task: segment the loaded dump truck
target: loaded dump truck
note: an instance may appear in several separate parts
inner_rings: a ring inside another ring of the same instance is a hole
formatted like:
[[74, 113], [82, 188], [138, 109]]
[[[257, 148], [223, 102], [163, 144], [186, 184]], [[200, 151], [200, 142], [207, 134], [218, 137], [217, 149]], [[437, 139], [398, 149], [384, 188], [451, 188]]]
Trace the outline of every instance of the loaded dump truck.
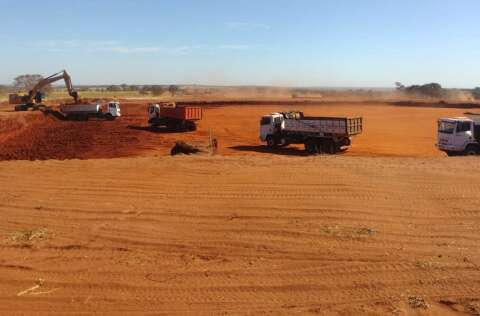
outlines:
[[438, 140], [437, 145], [438, 149], [445, 152], [448, 156], [463, 155], [480, 155], [480, 114], [470, 113], [465, 113], [466, 117], [444, 118], [438, 119]]
[[97, 104], [65, 104], [60, 106], [60, 112], [66, 119], [75, 120], [87, 120], [91, 118], [94, 118], [110, 120], [114, 120], [121, 115], [119, 102], [111, 101], [107, 105]]
[[190, 106], [177, 106], [174, 102], [169, 104], [149, 104], [148, 108], [149, 124], [153, 127], [163, 126], [170, 130], [179, 131], [195, 131], [197, 127], [196, 122], [202, 119], [203, 115], [202, 107]]
[[350, 146], [351, 142], [350, 137], [361, 133], [363, 128], [363, 119], [360, 117], [355, 118], [335, 117], [311, 117], [305, 116], [303, 112], [291, 111], [293, 112], [281, 112], [269, 114], [262, 117], [260, 123], [260, 140], [266, 143], [268, 147], [273, 148], [280, 146], [287, 146], [290, 144], [304, 144], [306, 152], [310, 154], [326, 153], [333, 154], [339, 151], [344, 147]]

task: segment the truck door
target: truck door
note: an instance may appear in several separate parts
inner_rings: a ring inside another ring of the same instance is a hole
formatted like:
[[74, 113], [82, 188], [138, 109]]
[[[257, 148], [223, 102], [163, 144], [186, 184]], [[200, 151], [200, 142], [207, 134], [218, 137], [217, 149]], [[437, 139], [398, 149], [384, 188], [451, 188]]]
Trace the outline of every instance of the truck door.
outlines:
[[283, 121], [281, 117], [275, 117], [273, 121], [273, 126], [274, 134], [279, 134], [281, 132], [282, 126], [282, 121]]
[[472, 123], [471, 121], [457, 121], [457, 123], [453, 137], [453, 142], [454, 146], [460, 150], [464, 150], [469, 143], [472, 142], [473, 138]]
[[265, 141], [267, 137], [268, 136], [273, 134], [273, 117], [271, 116], [264, 116], [261, 118], [260, 125], [260, 137], [261, 141]]

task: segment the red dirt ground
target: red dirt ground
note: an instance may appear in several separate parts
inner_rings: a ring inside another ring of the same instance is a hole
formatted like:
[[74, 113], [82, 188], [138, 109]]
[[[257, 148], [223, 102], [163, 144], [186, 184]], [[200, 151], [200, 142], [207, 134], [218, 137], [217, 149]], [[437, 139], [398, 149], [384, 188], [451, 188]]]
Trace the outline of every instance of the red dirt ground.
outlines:
[[[302, 105], [245, 105], [207, 108], [199, 130], [193, 133], [155, 133], [146, 129], [145, 102], [122, 102], [124, 116], [118, 121], [65, 122], [37, 113], [0, 112], [0, 159], [99, 158], [142, 156], [134, 158], [0, 162], [0, 314], [39, 315], [90, 314], [113, 315], [124, 314], [261, 315], [480, 315], [480, 199], [480, 160], [475, 157], [446, 157], [434, 147], [437, 117], [461, 115], [462, 109], [407, 107], [363, 103]], [[258, 140], [258, 121], [261, 114], [294, 108], [313, 115], [362, 115], [365, 120], [365, 132], [353, 140], [353, 147], [343, 155], [306, 157], [296, 148], [267, 152]], [[176, 139], [205, 140], [210, 130], [218, 138], [222, 155], [164, 157]]]
[[[219, 140], [219, 153], [226, 155], [251, 154], [270, 155], [271, 151], [266, 150], [258, 140], [258, 122], [261, 115], [276, 111], [284, 111], [293, 109], [302, 110], [310, 115], [339, 116], [364, 116], [364, 134], [353, 138], [353, 146], [345, 153], [349, 155], [372, 156], [400, 156], [431, 157], [444, 155], [435, 148], [436, 136], [436, 119], [443, 116], [457, 116], [463, 113], [465, 109], [394, 106], [380, 103], [333, 103], [303, 104], [298, 102], [287, 106], [284, 101], [277, 105], [241, 103], [224, 106], [220, 103], [203, 105], [205, 109], [205, 118], [200, 124], [198, 131], [191, 133], [154, 132], [149, 129], [146, 123], [146, 102], [124, 101], [122, 105], [122, 118], [113, 122], [93, 120], [88, 122], [61, 121], [52, 116], [39, 113], [14, 113], [0, 117], [0, 160], [73, 159], [107, 158], [156, 155], [167, 155], [176, 140], [197, 141], [206, 141], [210, 132]], [[304, 155], [301, 146], [281, 149], [274, 153], [282, 155]]]

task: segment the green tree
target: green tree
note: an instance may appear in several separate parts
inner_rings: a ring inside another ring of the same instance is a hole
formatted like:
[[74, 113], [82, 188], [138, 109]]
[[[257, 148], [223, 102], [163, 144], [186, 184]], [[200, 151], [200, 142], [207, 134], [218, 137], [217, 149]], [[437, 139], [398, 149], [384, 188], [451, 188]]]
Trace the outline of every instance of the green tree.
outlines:
[[153, 86], [152, 85], [150, 92], [151, 90], [152, 95], [155, 96], [159, 96], [161, 95], [166, 91], [164, 87], [157, 85]]
[[435, 98], [439, 98], [444, 97], [446, 93], [445, 89], [443, 89], [441, 85], [437, 83], [428, 83], [430, 84], [418, 85], [414, 85], [406, 87], [403, 88], [403, 91], [408, 94], [413, 95], [419, 96], [423, 96]]
[[117, 85], [111, 85], [107, 87], [106, 90], [107, 91], [115, 92], [120, 91], [121, 91], [121, 87]]
[[474, 99], [479, 100], [480, 100], [480, 87], [477, 87], [473, 89], [472, 94], [474, 98]]
[[178, 92], [179, 88], [177, 85], [170, 85], [168, 89], [168, 90], [173, 97]]
[[[15, 78], [14, 77], [13, 87], [17, 90], [27, 92], [33, 89], [33, 88], [39, 81], [43, 79], [43, 76], [38, 74], [23, 74], [25, 75], [20, 75]], [[50, 90], [51, 90], [51, 84], [48, 84], [41, 89], [42, 92], [46, 92]]]

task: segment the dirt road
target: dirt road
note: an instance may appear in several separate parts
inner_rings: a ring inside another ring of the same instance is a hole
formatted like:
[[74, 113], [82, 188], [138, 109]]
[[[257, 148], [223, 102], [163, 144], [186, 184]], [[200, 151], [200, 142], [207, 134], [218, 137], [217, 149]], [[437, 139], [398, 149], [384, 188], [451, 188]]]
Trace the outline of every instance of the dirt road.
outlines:
[[31, 313], [48, 315], [72, 312], [96, 312], [102, 314], [134, 313], [253, 314], [398, 315], [446, 315], [464, 313], [478, 316], [480, 308], [479, 200], [475, 198], [480, 192], [480, 160], [473, 158], [383, 158], [338, 156], [320, 157], [176, 157], [71, 161], [0, 162], [0, 284], [0, 314]]

